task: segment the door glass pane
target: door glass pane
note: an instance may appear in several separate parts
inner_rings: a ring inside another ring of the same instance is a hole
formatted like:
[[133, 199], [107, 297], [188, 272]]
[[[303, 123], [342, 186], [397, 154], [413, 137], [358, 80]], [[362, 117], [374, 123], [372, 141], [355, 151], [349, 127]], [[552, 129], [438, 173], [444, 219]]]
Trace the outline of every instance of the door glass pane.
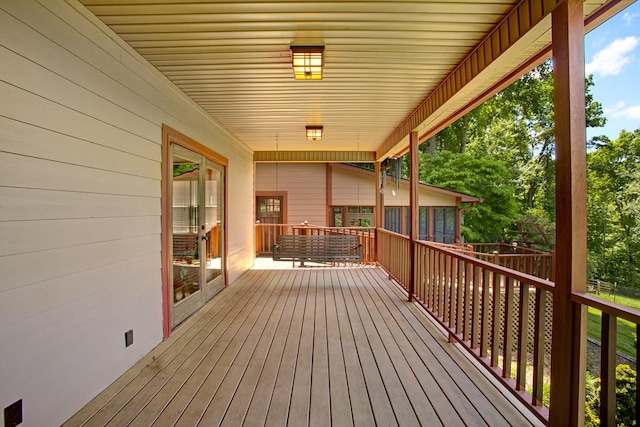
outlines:
[[282, 224], [282, 196], [267, 197], [263, 196], [258, 196], [256, 199], [257, 212], [256, 213], [256, 219], [262, 224]]
[[204, 274], [205, 276], [204, 281], [207, 285], [206, 290], [206, 299], [208, 299], [221, 290], [224, 285], [223, 275], [224, 225], [223, 221], [224, 205], [224, 189], [223, 168], [207, 160], [205, 171], [205, 191], [204, 198], [206, 202], [204, 224], [202, 230], [204, 231], [203, 248], [205, 255]]
[[198, 234], [200, 209], [199, 196], [199, 183], [201, 166], [196, 155], [178, 146], [173, 145], [172, 150], [172, 220], [173, 224], [172, 233], [172, 292], [174, 307], [172, 323], [176, 324], [183, 320], [199, 305], [200, 279], [200, 254]]

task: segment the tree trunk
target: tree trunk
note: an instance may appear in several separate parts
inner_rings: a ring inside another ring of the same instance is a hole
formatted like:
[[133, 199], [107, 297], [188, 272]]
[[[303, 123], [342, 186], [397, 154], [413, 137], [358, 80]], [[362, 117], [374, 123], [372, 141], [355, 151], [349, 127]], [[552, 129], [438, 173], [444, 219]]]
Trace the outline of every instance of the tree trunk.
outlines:
[[427, 140], [426, 149], [427, 147], [427, 153], [428, 155], [433, 157], [436, 153], [437, 141], [437, 135], [433, 136]]
[[467, 135], [467, 123], [466, 116], [461, 117], [461, 123], [459, 139], [460, 143], [460, 153], [464, 153], [465, 151], [466, 146], [468, 138]]

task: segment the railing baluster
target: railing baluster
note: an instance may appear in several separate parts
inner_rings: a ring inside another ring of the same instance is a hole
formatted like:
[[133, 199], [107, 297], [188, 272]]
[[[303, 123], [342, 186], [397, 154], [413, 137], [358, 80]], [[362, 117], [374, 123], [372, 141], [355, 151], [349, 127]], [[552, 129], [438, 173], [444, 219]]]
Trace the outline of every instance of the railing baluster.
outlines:
[[464, 339], [471, 341], [471, 324], [472, 322], [471, 317], [472, 313], [471, 294], [471, 290], [473, 283], [473, 273], [474, 269], [472, 264], [468, 262], [465, 262], [464, 287], [464, 297], [463, 331], [462, 331]]
[[456, 305], [456, 294], [455, 290], [457, 273], [458, 266], [457, 259], [449, 256], [450, 267], [450, 271], [448, 277], [448, 298], [449, 302], [448, 307], [448, 318], [449, 328], [455, 332], [456, 311], [455, 313]]
[[451, 257], [444, 253], [445, 269], [445, 273], [443, 285], [443, 299], [444, 303], [443, 312], [443, 318], [444, 322], [450, 324], [450, 293], [449, 289], [451, 282]]
[[511, 373], [513, 350], [513, 326], [514, 304], [514, 280], [510, 277], [505, 277], [505, 294], [504, 325], [503, 332], [504, 330], [503, 347], [503, 376], [506, 378], [512, 378]]
[[601, 349], [601, 391], [600, 400], [601, 404], [600, 411], [600, 419], [602, 427], [615, 426], [616, 406], [616, 322], [616, 316], [602, 312]]
[[529, 287], [526, 283], [520, 282], [520, 295], [519, 304], [520, 308], [518, 328], [517, 362], [516, 390], [526, 390], [526, 377], [527, 365], [528, 345], [529, 317]]
[[490, 293], [491, 282], [493, 275], [491, 271], [484, 269], [483, 272], [482, 297], [481, 326], [481, 334], [480, 351], [481, 357], [487, 357], [489, 348], [489, 322], [490, 318], [489, 315]]
[[443, 294], [445, 273], [444, 272], [445, 260], [445, 256], [443, 252], [438, 252], [438, 263], [439, 267], [438, 269], [437, 286], [438, 308], [437, 313], [440, 318], [443, 318], [444, 308], [444, 298]]
[[456, 299], [456, 334], [462, 334], [464, 339], [463, 329], [464, 323], [463, 324], [464, 308], [464, 297], [463, 290], [466, 288], [465, 283], [465, 270], [466, 268], [464, 260], [458, 260], [458, 274], [456, 288], [457, 292]]
[[491, 352], [491, 366], [495, 367], [499, 365], [499, 359], [501, 338], [500, 333], [501, 313], [502, 309], [501, 304], [501, 274], [493, 272], [493, 310], [492, 323]]
[[[433, 243], [417, 242], [415, 247], [416, 261], [415, 295], [417, 300], [446, 328], [452, 341], [458, 341], [507, 386], [511, 388], [519, 399], [527, 403], [541, 420], [548, 422], [548, 408], [541, 407], [544, 396], [545, 362], [547, 356], [545, 331], [549, 328], [547, 306], [547, 299], [553, 295], [554, 283], [530, 276], [541, 273], [546, 268], [543, 264], [549, 257], [527, 250], [510, 246], [485, 245], [485, 250], [495, 251], [487, 254], [476, 252], [481, 246], [471, 248]], [[409, 279], [407, 267], [410, 247], [406, 236], [378, 229], [380, 261], [405, 289]], [[535, 287], [535, 311], [533, 320], [529, 320], [532, 308], [529, 304], [532, 297], [531, 286]], [[527, 379], [529, 367], [533, 368], [533, 379]], [[525, 389], [533, 385], [533, 396], [529, 396]], [[534, 333], [533, 350], [530, 349], [532, 328]], [[533, 362], [528, 364], [529, 355], [533, 351]], [[505, 267], [519, 268], [522, 272], [512, 271]], [[513, 375], [511, 369], [515, 363], [515, 369]]]
[[482, 269], [480, 266], [474, 265], [473, 268], [474, 276], [472, 294], [472, 307], [471, 330], [471, 348], [478, 348], [479, 344], [480, 318], [480, 293]]
[[544, 369], [544, 361], [546, 341], [545, 333], [546, 323], [547, 292], [538, 288], [536, 290], [534, 330], [534, 345], [533, 364], [534, 368], [533, 375], [533, 398], [532, 405], [542, 405], [543, 399]]
[[427, 307], [432, 310], [434, 309], [434, 288], [435, 290], [434, 281], [434, 274], [435, 268], [434, 264], [435, 256], [434, 250], [427, 248], [428, 258], [427, 280], [428, 292], [428, 298], [426, 302]]

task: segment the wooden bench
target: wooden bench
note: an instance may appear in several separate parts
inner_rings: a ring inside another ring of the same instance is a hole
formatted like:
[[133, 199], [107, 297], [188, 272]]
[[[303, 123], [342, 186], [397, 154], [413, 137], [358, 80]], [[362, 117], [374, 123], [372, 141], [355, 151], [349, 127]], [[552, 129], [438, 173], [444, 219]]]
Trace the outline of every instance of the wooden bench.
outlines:
[[273, 260], [292, 260], [295, 267], [295, 260], [300, 261], [300, 266], [304, 266], [304, 261], [331, 262], [362, 262], [362, 245], [358, 243], [358, 237], [353, 235], [280, 235], [277, 243], [273, 245]]

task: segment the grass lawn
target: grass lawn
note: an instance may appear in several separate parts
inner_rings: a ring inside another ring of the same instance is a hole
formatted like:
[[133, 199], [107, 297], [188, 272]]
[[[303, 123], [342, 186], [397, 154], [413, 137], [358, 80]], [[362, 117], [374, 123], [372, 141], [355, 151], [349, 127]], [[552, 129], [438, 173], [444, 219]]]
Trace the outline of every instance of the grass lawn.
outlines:
[[[636, 356], [634, 340], [635, 342], [636, 329], [635, 324], [618, 318], [617, 323], [617, 351], [635, 358]], [[601, 331], [601, 311], [589, 307], [588, 312], [588, 336], [600, 341]], [[638, 309], [640, 309], [640, 300], [628, 297], [604, 295], [600, 294], [601, 298]]]

